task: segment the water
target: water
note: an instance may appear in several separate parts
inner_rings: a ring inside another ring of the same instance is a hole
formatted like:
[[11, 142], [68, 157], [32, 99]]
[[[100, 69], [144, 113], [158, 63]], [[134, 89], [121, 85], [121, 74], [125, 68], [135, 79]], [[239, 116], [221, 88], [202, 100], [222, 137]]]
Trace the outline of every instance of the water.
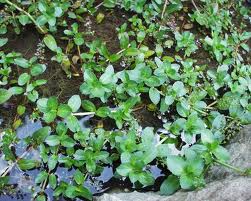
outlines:
[[[14, 166], [11, 170], [9, 176], [9, 182], [8, 189], [4, 190], [0, 195], [0, 201], [17, 200], [23, 200], [27, 201], [32, 199], [32, 191], [38, 192], [41, 190], [40, 187], [35, 184], [35, 179], [41, 169], [35, 169], [27, 171], [23, 171], [18, 168], [18, 166]], [[100, 193], [104, 191], [103, 184], [109, 181], [113, 176], [113, 168], [109, 166], [106, 166], [100, 176], [94, 177], [88, 176], [86, 181], [83, 185], [87, 188], [94, 194]], [[24, 120], [23, 125], [19, 127], [16, 131], [17, 136], [19, 139], [23, 139], [32, 135], [38, 129], [42, 128], [42, 122], [39, 120], [31, 120], [27, 115]], [[55, 171], [59, 181], [71, 182], [75, 169], [69, 169], [64, 167], [58, 166]], [[15, 146], [15, 154], [20, 157], [26, 150], [27, 146], [24, 141], [25, 140], [20, 140]], [[38, 150], [32, 149], [25, 155], [24, 159], [33, 159], [41, 162], [40, 154]], [[90, 128], [90, 124], [89, 121], [92, 116], [85, 116], [79, 120], [80, 125], [83, 130]], [[8, 166], [8, 163], [2, 159], [0, 154], [0, 172], [1, 174], [5, 171]], [[48, 200], [53, 200], [53, 190], [49, 188], [49, 184], [48, 187], [45, 191], [48, 196]], [[35, 190], [33, 186], [37, 186]], [[2, 121], [0, 119], [0, 124]], [[64, 200], [63, 198], [59, 200]]]
[[[9, 184], [8, 188], [0, 194], [0, 201], [17, 200], [22, 200], [27, 201], [32, 200], [32, 192], [40, 192], [41, 188], [35, 184], [35, 179], [39, 172], [45, 169], [42, 167], [27, 171], [23, 171], [18, 168], [18, 166], [14, 166], [10, 172], [9, 177]], [[113, 188], [123, 188], [132, 189], [133, 187], [128, 180], [122, 181], [113, 177], [114, 175], [115, 168], [111, 166], [106, 166], [103, 170], [100, 175], [96, 176], [88, 176], [86, 180], [83, 185], [91, 191], [95, 195], [99, 195]], [[32, 120], [26, 115], [23, 125], [18, 128], [16, 132], [18, 138], [23, 139], [32, 135], [35, 131], [43, 127], [41, 120]], [[56, 166], [55, 173], [59, 181], [64, 181], [68, 183], [72, 182], [72, 178], [75, 171], [74, 167], [70, 169], [60, 166]], [[24, 141], [25, 140], [20, 140], [15, 146], [15, 154], [20, 157], [26, 150], [27, 146]], [[94, 116], [86, 116], [79, 119], [79, 121], [82, 131], [91, 127], [90, 119]], [[32, 149], [26, 154], [24, 158], [29, 159], [33, 159], [41, 162], [40, 154], [38, 150]], [[149, 169], [152, 173], [155, 179], [162, 178], [164, 175], [160, 169], [156, 166], [149, 166]], [[0, 154], [0, 173], [3, 173], [8, 166], [7, 162], [2, 159]], [[48, 200], [53, 200], [53, 190], [47, 184], [47, 189], [44, 189], [47, 195]], [[155, 187], [152, 187], [151, 190], [155, 190]], [[60, 198], [61, 201], [66, 199]]]

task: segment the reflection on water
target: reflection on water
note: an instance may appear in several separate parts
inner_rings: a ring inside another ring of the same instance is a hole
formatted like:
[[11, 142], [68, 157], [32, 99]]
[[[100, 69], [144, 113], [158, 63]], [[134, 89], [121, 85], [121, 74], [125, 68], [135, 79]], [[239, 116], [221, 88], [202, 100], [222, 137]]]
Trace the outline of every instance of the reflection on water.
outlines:
[[103, 182], [104, 183], [109, 181], [113, 176], [113, 168], [111, 166], [107, 166], [107, 168], [106, 166], [100, 176], [96, 178], [98, 180]]
[[[3, 122], [3, 120], [0, 116], [0, 127]], [[0, 131], [1, 131], [1, 130], [0, 129]]]
[[17, 132], [17, 137], [20, 139], [22, 139], [32, 135], [35, 131], [41, 128], [42, 128], [42, 124], [40, 120], [36, 120], [36, 121], [30, 119], [29, 116], [26, 116], [22, 126], [17, 129], [16, 134]]
[[2, 175], [2, 172], [3, 174], [8, 166], [8, 163], [2, 158], [4, 157], [0, 155], [0, 175]]
[[26, 194], [19, 191], [20, 192], [16, 192], [13, 194], [1, 194], [0, 199], [2, 201], [31, 201], [32, 199], [31, 195], [30, 194]]
[[155, 179], [156, 179], [162, 176], [165, 176], [165, 174], [163, 174], [161, 169], [159, 169], [156, 165], [152, 165], [151, 167], [150, 165], [150, 171], [153, 175]]

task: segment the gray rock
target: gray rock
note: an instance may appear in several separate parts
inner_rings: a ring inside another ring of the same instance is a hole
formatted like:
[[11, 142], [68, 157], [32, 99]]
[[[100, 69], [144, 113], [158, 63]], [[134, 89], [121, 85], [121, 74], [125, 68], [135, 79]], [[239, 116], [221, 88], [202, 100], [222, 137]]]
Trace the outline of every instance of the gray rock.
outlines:
[[[209, 183], [207, 184], [205, 188], [194, 191], [184, 192], [186, 191], [180, 191], [171, 196], [162, 196], [157, 193], [151, 193], [153, 192], [145, 193], [133, 192], [129, 193], [121, 192], [109, 193], [105, 194], [100, 197], [95, 198], [96, 201], [251, 201], [251, 177], [244, 177], [239, 175], [235, 173], [229, 169], [219, 166], [214, 166], [210, 170], [206, 179]], [[251, 168], [251, 126], [246, 126], [226, 147], [229, 151], [231, 155], [231, 159], [229, 163], [234, 166], [242, 168]]]
[[[231, 158], [229, 162], [232, 166], [233, 166], [246, 169], [247, 168], [251, 168], [251, 126], [247, 126], [242, 129], [242, 131], [231, 140], [230, 144], [225, 147], [229, 151]], [[207, 182], [228, 178], [232, 178], [238, 176], [238, 174], [229, 169], [222, 166], [215, 166], [211, 168], [211, 169], [208, 173], [207, 178]]]
[[161, 196], [157, 194], [153, 193], [138, 193], [140, 192], [123, 193], [105, 194], [102, 196], [95, 199], [97, 201], [251, 201], [251, 190], [250, 192], [251, 184], [251, 178], [239, 177], [240, 178], [228, 179], [222, 180], [209, 183], [206, 188], [200, 190], [188, 192], [178, 192], [171, 196]]

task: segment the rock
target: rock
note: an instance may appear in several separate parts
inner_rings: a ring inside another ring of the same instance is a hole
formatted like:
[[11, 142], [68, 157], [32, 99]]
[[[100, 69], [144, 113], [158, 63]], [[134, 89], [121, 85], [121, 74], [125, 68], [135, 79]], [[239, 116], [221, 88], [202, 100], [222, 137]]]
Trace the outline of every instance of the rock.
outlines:
[[[100, 201], [251, 201], [251, 177], [243, 177], [224, 167], [216, 166], [212, 167], [207, 176], [206, 181], [209, 182], [203, 189], [199, 189], [195, 191], [190, 191], [188, 192], [180, 190], [180, 191], [171, 196], [162, 196], [157, 193], [150, 192], [146, 193], [133, 192], [129, 193], [121, 192], [107, 193], [99, 197], [97, 197], [93, 200]], [[241, 168], [251, 168], [251, 126], [246, 126], [235, 138], [231, 140], [230, 144], [226, 146], [232, 156], [229, 162], [232, 165]]]
[[184, 20], [184, 16], [181, 16], [180, 15], [179, 20], [183, 21]]
[[153, 193], [138, 193], [140, 192], [124, 193], [106, 194], [94, 200], [99, 201], [251, 201], [251, 190], [250, 192], [251, 185], [251, 178], [239, 177], [232, 179], [226, 179], [209, 183], [206, 187], [200, 190], [188, 192], [178, 192], [171, 196], [161, 196], [157, 194]]
[[188, 30], [193, 28], [193, 24], [192, 23], [188, 23], [184, 25], [184, 29]]
[[[229, 162], [232, 166], [241, 168], [242, 169], [251, 168], [251, 145], [250, 147], [251, 141], [251, 126], [247, 126], [243, 128], [241, 132], [234, 137], [230, 142], [231, 143], [225, 147], [229, 151], [231, 158]], [[228, 178], [232, 178], [238, 176], [238, 174], [227, 168], [220, 166], [215, 166], [211, 168], [211, 169], [208, 173], [207, 178], [207, 182]]]

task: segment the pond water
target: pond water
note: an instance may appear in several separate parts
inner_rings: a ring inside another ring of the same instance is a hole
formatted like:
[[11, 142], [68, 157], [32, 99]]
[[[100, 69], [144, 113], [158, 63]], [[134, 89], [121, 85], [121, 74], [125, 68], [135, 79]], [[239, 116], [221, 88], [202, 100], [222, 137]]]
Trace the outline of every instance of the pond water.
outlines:
[[[20, 170], [18, 166], [14, 166], [11, 170], [9, 174], [9, 184], [7, 188], [0, 192], [0, 201], [17, 200], [23, 200], [28, 201], [32, 199], [32, 192], [36, 192], [40, 189], [34, 189], [35, 183], [35, 179], [38, 174], [42, 168], [25, 171]], [[83, 185], [91, 191], [94, 195], [98, 195], [114, 188], [118, 188], [132, 190], [136, 187], [135, 186], [131, 186], [130, 182], [117, 179], [113, 178], [114, 174], [114, 168], [111, 166], [106, 166], [100, 175], [95, 177], [89, 176], [87, 177], [86, 181]], [[23, 139], [27, 137], [32, 135], [35, 131], [43, 127], [41, 120], [31, 120], [28, 115], [24, 118], [23, 125], [17, 129], [16, 134], [19, 139]], [[55, 171], [58, 181], [71, 182], [71, 179], [76, 169], [69, 169], [64, 167], [58, 166]], [[15, 154], [20, 157], [27, 149], [25, 142], [21, 140], [15, 145]], [[86, 116], [79, 119], [80, 124], [82, 130], [92, 127], [90, 121], [92, 116]], [[25, 156], [26, 159], [31, 159], [40, 160], [40, 154], [38, 150], [32, 149]], [[157, 166], [150, 166], [149, 169], [153, 174], [156, 179], [160, 178], [165, 175], [161, 171]], [[7, 162], [1, 159], [1, 154], [0, 157], [0, 174], [3, 174], [8, 166]], [[53, 191], [48, 184], [48, 188], [44, 190], [48, 196], [48, 200], [53, 200]], [[158, 189], [155, 187], [151, 187], [151, 190]], [[60, 198], [60, 200], [67, 200], [64, 198]]]

